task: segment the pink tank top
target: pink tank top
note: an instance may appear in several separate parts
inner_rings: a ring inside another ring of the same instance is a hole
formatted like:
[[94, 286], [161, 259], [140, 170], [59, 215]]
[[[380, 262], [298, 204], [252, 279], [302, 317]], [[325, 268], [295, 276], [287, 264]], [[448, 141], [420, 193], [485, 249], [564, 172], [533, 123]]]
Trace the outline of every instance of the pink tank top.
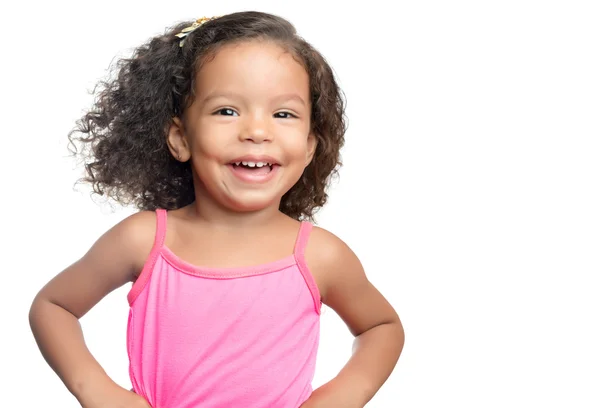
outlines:
[[167, 212], [160, 208], [156, 211], [157, 225], [154, 245], [141, 273], [128, 294], [130, 309], [128, 324], [127, 343], [133, 391], [142, 396], [155, 408], [297, 408], [311, 395], [319, 339], [320, 293], [304, 259], [304, 251], [312, 225], [307, 222], [301, 223], [293, 254], [271, 263], [241, 268], [209, 268], [193, 265], [179, 258], [164, 245], [167, 217]]

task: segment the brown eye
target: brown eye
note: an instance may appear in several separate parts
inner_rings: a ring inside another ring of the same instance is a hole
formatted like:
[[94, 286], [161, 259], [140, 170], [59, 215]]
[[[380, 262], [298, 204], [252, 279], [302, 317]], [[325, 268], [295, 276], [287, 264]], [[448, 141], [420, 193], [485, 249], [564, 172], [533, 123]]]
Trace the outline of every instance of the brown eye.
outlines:
[[275, 115], [275, 117], [280, 118], [295, 118], [298, 117], [289, 112], [277, 112]]
[[219, 110], [214, 113], [215, 114], [226, 116], [235, 116], [238, 114], [233, 109], [229, 108], [224, 108]]

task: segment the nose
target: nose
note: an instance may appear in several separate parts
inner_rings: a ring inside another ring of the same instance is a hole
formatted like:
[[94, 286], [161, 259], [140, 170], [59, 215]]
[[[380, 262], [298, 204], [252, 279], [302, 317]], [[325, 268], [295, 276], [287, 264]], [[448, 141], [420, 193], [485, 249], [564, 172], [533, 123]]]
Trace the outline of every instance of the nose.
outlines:
[[247, 115], [244, 124], [243, 128], [240, 133], [240, 141], [250, 141], [256, 143], [260, 143], [272, 140], [271, 129], [270, 131], [268, 119], [267, 119], [262, 115], [257, 114], [253, 115]]

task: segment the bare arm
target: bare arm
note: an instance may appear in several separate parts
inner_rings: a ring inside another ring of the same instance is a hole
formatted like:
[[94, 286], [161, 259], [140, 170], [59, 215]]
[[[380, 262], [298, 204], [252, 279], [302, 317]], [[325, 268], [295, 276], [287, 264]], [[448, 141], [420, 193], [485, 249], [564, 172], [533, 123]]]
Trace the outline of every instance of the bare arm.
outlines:
[[82, 258], [64, 270], [43, 287], [34, 299], [30, 309], [29, 320], [33, 334], [44, 358], [61, 379], [72, 394], [85, 406], [85, 402], [95, 398], [91, 395], [103, 388], [115, 386], [85, 345], [79, 319], [110, 292], [132, 280], [143, 264], [152, 247], [155, 225], [155, 215], [150, 212], [143, 212], [128, 217], [105, 233]]
[[390, 376], [398, 360], [404, 345], [404, 330], [400, 320], [394, 309], [378, 290], [369, 282], [359, 260], [347, 245], [332, 234], [319, 228], [315, 228], [306, 252], [308, 265], [323, 277], [325, 284], [321, 294], [323, 303], [331, 307], [344, 321], [355, 338], [351, 358], [334, 379], [318, 388], [302, 408], [338, 406], [349, 407], [364, 407]]

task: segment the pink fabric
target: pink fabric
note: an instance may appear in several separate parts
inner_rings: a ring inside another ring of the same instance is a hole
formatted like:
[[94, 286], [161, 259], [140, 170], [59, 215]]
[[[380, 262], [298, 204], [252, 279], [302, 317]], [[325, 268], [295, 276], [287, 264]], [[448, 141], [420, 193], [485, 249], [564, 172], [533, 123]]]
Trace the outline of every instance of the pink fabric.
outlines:
[[297, 408], [311, 395], [319, 339], [320, 294], [304, 259], [304, 250], [312, 225], [307, 222], [302, 222], [293, 254], [272, 263], [243, 268], [205, 268], [190, 264], [179, 258], [164, 245], [167, 217], [167, 212], [159, 208], [157, 215], [157, 231], [154, 246], [139, 277], [133, 285], [128, 295], [130, 307], [127, 342], [133, 391], [145, 398], [155, 408]]

